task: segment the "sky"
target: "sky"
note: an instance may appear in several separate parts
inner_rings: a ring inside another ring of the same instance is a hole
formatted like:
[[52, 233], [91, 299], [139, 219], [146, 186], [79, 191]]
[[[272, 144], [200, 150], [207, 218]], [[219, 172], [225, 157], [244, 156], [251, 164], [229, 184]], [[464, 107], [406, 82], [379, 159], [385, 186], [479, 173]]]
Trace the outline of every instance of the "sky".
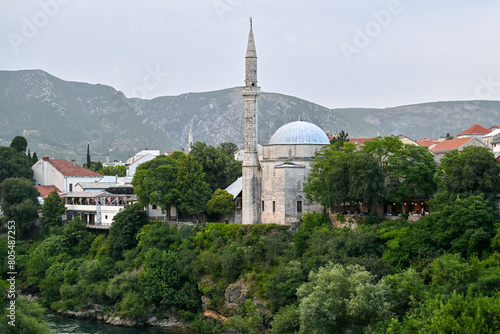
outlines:
[[258, 78], [262, 91], [292, 95], [330, 108], [361, 107], [381, 108], [426, 102], [461, 100], [500, 100], [500, 0], [332, 0], [328, 1], [266, 0], [49, 0], [31, 1], [0, 0], [0, 70], [40, 69], [64, 80], [109, 85], [131, 97], [150, 98], [194, 92], [204, 92], [244, 85], [244, 58], [249, 28], [249, 18], [253, 17], [253, 27], [258, 57]]

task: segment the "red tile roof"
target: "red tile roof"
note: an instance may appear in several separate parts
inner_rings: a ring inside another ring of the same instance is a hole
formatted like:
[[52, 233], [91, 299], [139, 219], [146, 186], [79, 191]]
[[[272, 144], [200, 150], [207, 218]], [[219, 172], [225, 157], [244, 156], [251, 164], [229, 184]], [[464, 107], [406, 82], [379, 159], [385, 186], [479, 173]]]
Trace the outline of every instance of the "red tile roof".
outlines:
[[100, 174], [87, 169], [80, 166], [74, 165], [72, 162], [64, 160], [60, 160], [45, 158], [43, 158], [44, 161], [48, 161], [51, 165], [63, 175], [66, 176], [104, 176]]
[[356, 147], [358, 147], [362, 145], [366, 142], [374, 140], [376, 138], [350, 138], [348, 142], [356, 144]]
[[475, 137], [470, 137], [454, 138], [449, 140], [445, 140], [437, 144], [437, 145], [430, 149], [430, 151], [435, 152], [442, 151], [455, 150], [460, 148], [464, 145], [469, 141]]
[[429, 147], [435, 145], [439, 143], [438, 141], [429, 141], [419, 140], [421, 141], [416, 141], [416, 142], [418, 145], [423, 146]]
[[49, 195], [52, 191], [56, 190], [59, 195], [61, 192], [58, 188], [52, 185], [37, 185], [39, 186], [35, 186], [39, 192], [41, 197], [45, 197]]
[[482, 135], [487, 134], [491, 132], [491, 130], [483, 127], [477, 124], [475, 124], [466, 130], [458, 134], [461, 135], [477, 135], [475, 134]]

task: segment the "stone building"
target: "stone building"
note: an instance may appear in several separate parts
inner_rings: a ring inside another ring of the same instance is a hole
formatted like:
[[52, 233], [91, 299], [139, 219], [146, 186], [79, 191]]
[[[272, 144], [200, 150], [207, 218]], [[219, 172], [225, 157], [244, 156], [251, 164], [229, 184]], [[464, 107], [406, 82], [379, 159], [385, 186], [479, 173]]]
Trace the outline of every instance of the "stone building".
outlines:
[[[252, 26], [250, 26], [246, 57], [246, 72], [245, 85], [242, 92], [245, 102], [245, 141], [242, 177], [229, 186], [226, 190], [232, 194], [237, 204], [237, 208], [234, 214], [229, 217], [229, 222], [247, 224], [267, 223], [288, 224], [300, 220], [302, 213], [309, 211], [322, 211], [321, 205], [306, 200], [303, 191], [303, 186], [310, 171], [310, 164], [318, 150], [323, 146], [330, 143], [328, 137], [324, 131], [314, 124], [300, 120], [286, 124], [277, 130], [267, 144], [263, 146], [261, 155], [259, 155], [257, 120], [257, 99], [260, 93], [260, 89], [257, 85], [257, 58]], [[241, 211], [238, 207], [241, 199]]]

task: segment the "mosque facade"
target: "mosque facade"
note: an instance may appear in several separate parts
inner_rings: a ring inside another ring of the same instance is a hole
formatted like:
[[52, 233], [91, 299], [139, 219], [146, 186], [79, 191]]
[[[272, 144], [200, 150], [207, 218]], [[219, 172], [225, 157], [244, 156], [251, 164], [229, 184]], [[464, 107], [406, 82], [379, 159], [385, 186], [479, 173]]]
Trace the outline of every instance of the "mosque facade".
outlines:
[[329, 140], [325, 132], [314, 124], [300, 120], [285, 124], [276, 131], [270, 139], [267, 144], [263, 145], [262, 156], [258, 154], [257, 101], [261, 89], [257, 85], [257, 56], [251, 21], [245, 61], [245, 85], [242, 90], [245, 103], [245, 146], [244, 159], [242, 167], [242, 177], [228, 188], [235, 198], [236, 203], [241, 203], [241, 210], [238, 208], [230, 221], [245, 224], [271, 223], [282, 224], [290, 224], [300, 220], [303, 213], [310, 211], [319, 211], [323, 209], [320, 204], [308, 201], [305, 197], [303, 188], [310, 171], [310, 164], [314, 160], [315, 154], [322, 146], [329, 144]]

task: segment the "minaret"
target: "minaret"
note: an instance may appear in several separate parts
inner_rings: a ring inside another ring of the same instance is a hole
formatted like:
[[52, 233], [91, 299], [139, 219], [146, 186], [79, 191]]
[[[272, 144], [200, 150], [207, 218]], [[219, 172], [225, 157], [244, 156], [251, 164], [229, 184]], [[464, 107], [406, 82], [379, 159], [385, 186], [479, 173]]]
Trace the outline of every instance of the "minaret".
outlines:
[[242, 224], [256, 224], [260, 223], [261, 209], [261, 178], [260, 165], [258, 157], [257, 142], [258, 133], [257, 120], [257, 100], [260, 93], [260, 87], [257, 86], [257, 57], [252, 27], [252, 19], [250, 19], [250, 29], [245, 60], [245, 85], [242, 90], [245, 106], [245, 144], [244, 159], [242, 169]]

